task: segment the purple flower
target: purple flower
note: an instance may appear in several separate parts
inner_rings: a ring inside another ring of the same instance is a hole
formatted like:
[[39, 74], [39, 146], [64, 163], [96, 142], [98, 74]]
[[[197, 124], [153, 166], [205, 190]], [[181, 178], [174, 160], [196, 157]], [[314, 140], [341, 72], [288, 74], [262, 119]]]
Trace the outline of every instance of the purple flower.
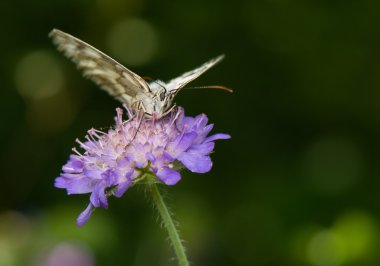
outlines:
[[164, 117], [158, 120], [130, 114], [131, 119], [123, 121], [123, 109], [117, 108], [116, 127], [105, 132], [93, 129], [89, 130], [84, 142], [77, 140], [84, 152], [80, 153], [74, 148], [75, 154], [71, 155], [69, 161], [62, 167], [63, 173], [55, 179], [55, 187], [66, 189], [68, 194], [78, 194], [91, 193], [89, 206], [78, 216], [77, 223], [80, 227], [89, 219], [94, 208], [99, 207], [108, 208], [107, 198], [110, 194], [120, 198], [130, 186], [138, 182], [161, 182], [167, 185], [175, 185], [181, 178], [179, 171], [182, 167], [196, 173], [204, 173], [210, 171], [212, 164], [209, 154], [213, 151], [215, 140], [231, 138], [226, 134], [217, 134], [208, 136], [213, 127], [212, 123], [207, 125], [208, 120], [206, 115], [202, 114], [195, 117], [186, 117], [182, 108], [177, 108]]

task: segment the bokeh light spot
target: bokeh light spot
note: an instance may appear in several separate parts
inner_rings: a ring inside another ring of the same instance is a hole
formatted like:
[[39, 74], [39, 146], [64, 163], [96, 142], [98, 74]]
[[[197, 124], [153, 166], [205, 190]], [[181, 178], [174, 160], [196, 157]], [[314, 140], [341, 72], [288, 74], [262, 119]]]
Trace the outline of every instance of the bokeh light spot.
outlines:
[[104, 212], [96, 211], [96, 219], [91, 220], [83, 227], [76, 227], [75, 220], [77, 216], [83, 210], [83, 206], [66, 205], [60, 205], [55, 207], [48, 212], [50, 225], [49, 231], [48, 233], [56, 239], [64, 241], [68, 239], [75, 239], [90, 246], [95, 251], [99, 251], [106, 252], [115, 248], [118, 242], [118, 237], [116, 233], [115, 225], [114, 221], [110, 218], [111, 214]]
[[7, 265], [11, 266], [16, 265], [16, 255], [14, 251], [12, 249], [8, 242], [0, 237], [0, 265]]
[[95, 264], [94, 256], [90, 250], [81, 245], [72, 243], [60, 243], [54, 247], [44, 259], [42, 263], [43, 266], [68, 266], [66, 265], [75, 266], [94, 266]]
[[362, 211], [350, 211], [339, 218], [333, 228], [333, 232], [338, 235], [344, 240], [345, 248], [350, 259], [353, 260], [369, 257], [370, 253], [375, 250], [371, 249], [375, 247], [378, 240], [378, 228], [376, 221], [368, 214]]
[[312, 237], [308, 245], [308, 257], [309, 261], [312, 265], [319, 266], [337, 266], [341, 265], [344, 261], [346, 253], [344, 253], [342, 240], [335, 234], [330, 231], [325, 230], [319, 232]]
[[115, 19], [115, 17], [121, 17], [126, 15], [126, 13], [131, 14], [135, 14], [140, 12], [144, 6], [144, 1], [142, 0], [96, 0], [94, 4], [97, 10], [97, 19], [99, 19], [99, 14], [103, 17], [108, 18], [109, 22]]
[[59, 93], [47, 99], [40, 99], [39, 101], [35, 101], [31, 102], [28, 106], [27, 114], [27, 121], [30, 129], [39, 134], [47, 135], [59, 133], [68, 127], [74, 119], [77, 112], [77, 108], [73, 102], [70, 98], [66, 91], [63, 90]]
[[107, 40], [107, 43], [112, 55], [117, 59], [124, 62], [129, 65], [141, 65], [146, 63], [152, 59], [157, 49], [158, 43], [156, 33], [153, 27], [146, 21], [136, 18], [129, 18], [124, 20], [123, 20], [116, 24], [110, 29]]
[[20, 259], [19, 254], [27, 244], [32, 239], [31, 235], [32, 233], [31, 229], [31, 225], [29, 221], [25, 216], [20, 213], [13, 211], [7, 211], [0, 214], [0, 265], [7, 265], [11, 266], [16, 265], [20, 265]]
[[43, 99], [53, 96], [63, 88], [64, 80], [62, 71], [58, 63], [50, 53], [46, 51], [36, 51], [31, 53], [30, 53], [23, 57], [18, 64], [15, 71], [15, 81], [17, 89], [21, 96], [30, 100]]

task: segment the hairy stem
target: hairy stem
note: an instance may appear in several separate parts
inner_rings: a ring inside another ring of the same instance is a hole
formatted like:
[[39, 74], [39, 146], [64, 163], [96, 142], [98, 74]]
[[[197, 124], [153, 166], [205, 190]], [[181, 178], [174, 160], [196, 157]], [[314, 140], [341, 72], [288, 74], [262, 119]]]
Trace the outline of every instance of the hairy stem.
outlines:
[[173, 220], [167, 207], [166, 206], [164, 201], [157, 186], [158, 185], [154, 183], [149, 185], [149, 189], [156, 207], [161, 217], [163, 223], [168, 233], [178, 260], [180, 266], [190, 266], [186, 256], [184, 247], [180, 238], [177, 230], [174, 224]]

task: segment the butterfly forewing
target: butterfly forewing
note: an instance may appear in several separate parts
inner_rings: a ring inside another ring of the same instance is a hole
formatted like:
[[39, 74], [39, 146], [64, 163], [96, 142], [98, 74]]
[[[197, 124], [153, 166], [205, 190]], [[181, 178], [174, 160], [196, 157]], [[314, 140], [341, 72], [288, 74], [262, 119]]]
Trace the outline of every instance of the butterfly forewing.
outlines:
[[88, 44], [70, 35], [54, 28], [49, 35], [60, 51], [61, 51], [77, 65], [79, 69], [81, 69], [86, 77], [92, 80], [96, 83], [103, 89], [116, 98], [130, 107], [135, 104], [138, 98], [149, 97], [150, 91], [149, 87], [145, 80], [122, 65], [115, 60]]
[[219, 62], [224, 58], [224, 55], [219, 55], [221, 56], [216, 57], [205, 63], [199, 67], [193, 70], [186, 72], [180, 76], [171, 80], [166, 83], [166, 88], [169, 92], [171, 91], [175, 91], [180, 89], [187, 85], [187, 84], [197, 78], [209, 69]]

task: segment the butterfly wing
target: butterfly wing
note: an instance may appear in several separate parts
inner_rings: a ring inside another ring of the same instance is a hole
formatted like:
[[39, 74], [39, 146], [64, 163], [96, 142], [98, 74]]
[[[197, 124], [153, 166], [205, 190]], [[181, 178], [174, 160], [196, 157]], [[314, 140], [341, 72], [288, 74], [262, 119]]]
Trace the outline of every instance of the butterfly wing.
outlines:
[[190, 82], [197, 78], [209, 69], [219, 62], [224, 58], [224, 55], [217, 56], [219, 57], [214, 58], [195, 69], [187, 72], [178, 77], [173, 79], [166, 83], [166, 88], [168, 92], [175, 91], [177, 91], [182, 88]]
[[53, 41], [57, 46], [59, 50], [63, 52], [67, 57], [77, 64], [77, 67], [83, 71], [85, 77], [89, 78], [114, 97], [130, 107], [137, 101], [137, 98], [142, 98], [150, 93], [149, 85], [139, 76], [123, 66], [115, 60], [88, 44], [71, 35], [56, 29], [53, 29], [49, 34]]

